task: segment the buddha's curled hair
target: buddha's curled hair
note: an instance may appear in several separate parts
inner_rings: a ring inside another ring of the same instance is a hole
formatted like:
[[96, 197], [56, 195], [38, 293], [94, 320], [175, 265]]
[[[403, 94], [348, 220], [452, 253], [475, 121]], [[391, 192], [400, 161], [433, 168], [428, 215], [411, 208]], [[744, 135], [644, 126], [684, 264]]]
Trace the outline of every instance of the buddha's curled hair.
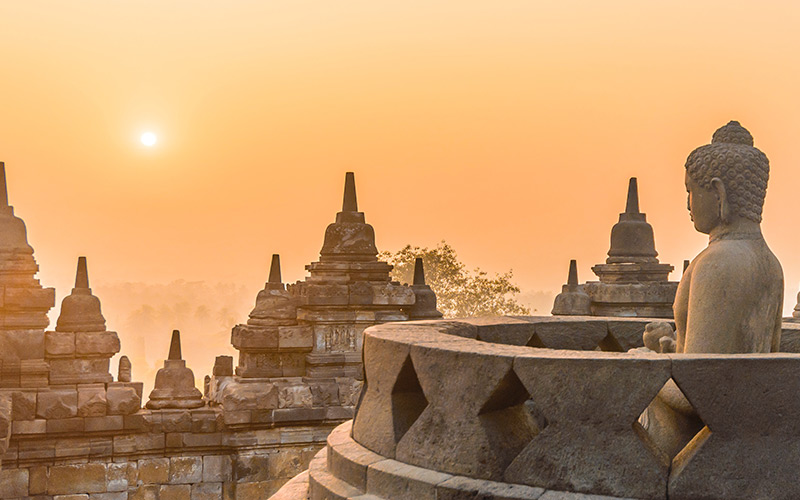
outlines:
[[736, 121], [732, 121], [714, 132], [711, 144], [697, 148], [687, 157], [686, 168], [689, 176], [705, 189], [710, 189], [712, 179], [716, 177], [722, 181], [726, 189], [727, 198], [734, 213], [742, 217], [760, 223], [769, 175], [769, 161], [764, 153], [754, 147], [752, 135]]

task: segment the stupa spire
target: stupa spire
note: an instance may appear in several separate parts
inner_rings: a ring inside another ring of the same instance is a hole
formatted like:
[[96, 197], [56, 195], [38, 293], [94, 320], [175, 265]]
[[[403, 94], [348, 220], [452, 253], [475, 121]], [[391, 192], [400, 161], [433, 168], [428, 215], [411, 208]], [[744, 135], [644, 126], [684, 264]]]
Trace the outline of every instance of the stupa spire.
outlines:
[[0, 162], [0, 206], [5, 207], [9, 207], [7, 184], [6, 177], [5, 166], [4, 162]]
[[626, 208], [625, 213], [630, 214], [640, 214], [639, 208], [638, 185], [636, 176], [629, 179], [629, 185], [628, 190]]
[[280, 262], [280, 258], [279, 254], [273, 254], [272, 257], [270, 270], [268, 282], [272, 284], [282, 284]]
[[413, 285], [425, 285], [425, 277], [424, 270], [423, 261], [421, 257], [417, 257], [415, 261], [413, 283]]
[[173, 330], [170, 347], [168, 358], [170, 360], [182, 360], [180, 334], [179, 330]]
[[88, 273], [87, 264], [87, 260], [85, 256], [79, 257], [76, 274], [75, 287], [73, 288], [80, 289], [86, 289], [90, 288], [89, 285]]
[[358, 212], [356, 192], [354, 176], [354, 172], [346, 172], [345, 184], [343, 200], [342, 212]]
[[577, 265], [577, 261], [573, 258], [570, 262], [569, 268], [567, 285], [571, 287], [576, 286], [580, 283], [578, 282]]

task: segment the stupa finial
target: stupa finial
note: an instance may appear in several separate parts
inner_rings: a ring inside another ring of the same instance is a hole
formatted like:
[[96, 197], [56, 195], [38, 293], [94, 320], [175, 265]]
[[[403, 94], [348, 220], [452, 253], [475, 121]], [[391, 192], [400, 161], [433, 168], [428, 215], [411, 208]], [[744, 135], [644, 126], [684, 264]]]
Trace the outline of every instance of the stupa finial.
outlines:
[[0, 187], [0, 206], [5, 207], [9, 206], [7, 186], [5, 167], [4, 162], [0, 162], [0, 183], [2, 184]]
[[268, 282], [274, 284], [282, 284], [281, 272], [280, 263], [280, 258], [279, 254], [273, 254], [272, 257], [269, 276]]
[[356, 192], [354, 176], [354, 172], [346, 172], [345, 185], [343, 201], [342, 212], [358, 212]]
[[580, 283], [578, 282], [577, 265], [577, 261], [574, 259], [570, 260], [568, 278], [567, 285], [571, 287], [576, 286]]
[[415, 261], [413, 283], [413, 285], [425, 285], [425, 276], [424, 271], [423, 260], [421, 257], [417, 257]]
[[180, 330], [173, 330], [168, 358], [170, 360], [182, 360], [180, 334]]
[[89, 284], [87, 262], [86, 256], [81, 256], [78, 260], [76, 275], [75, 286], [74, 288], [79, 289], [86, 289], [90, 288]]
[[638, 185], [636, 176], [629, 179], [629, 185], [628, 190], [626, 208], [625, 213], [630, 214], [640, 214], [639, 208]]

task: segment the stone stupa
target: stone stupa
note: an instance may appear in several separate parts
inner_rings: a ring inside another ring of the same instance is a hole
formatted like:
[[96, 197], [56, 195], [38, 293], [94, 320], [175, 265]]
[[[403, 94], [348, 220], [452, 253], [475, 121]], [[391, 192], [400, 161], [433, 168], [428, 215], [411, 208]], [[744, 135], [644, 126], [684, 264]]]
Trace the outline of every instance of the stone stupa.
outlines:
[[408, 320], [407, 315], [402, 310], [415, 303], [415, 295], [411, 288], [392, 281], [390, 275], [392, 265], [379, 260], [373, 227], [366, 223], [364, 213], [358, 210], [354, 172], [347, 172], [342, 207], [334, 222], [327, 227], [319, 260], [306, 266], [309, 276], [303, 281], [291, 286], [290, 290], [302, 298], [297, 317], [300, 323], [312, 324], [314, 347], [306, 358], [307, 377], [333, 379], [337, 377], [360, 377], [362, 372], [361, 357], [362, 332], [366, 328], [378, 323]]
[[238, 376], [246, 378], [294, 377], [305, 375], [305, 357], [311, 350], [311, 333], [308, 327], [298, 326], [297, 317], [298, 299], [286, 290], [281, 278], [280, 257], [275, 253], [272, 257], [268, 281], [257, 296], [255, 305], [246, 324], [237, 325], [232, 331], [231, 343], [239, 352], [239, 362], [235, 372]]
[[424, 267], [422, 258], [417, 257], [415, 261], [413, 283], [411, 288], [415, 295], [416, 299], [414, 305], [408, 310], [409, 320], [439, 319], [443, 317], [442, 313], [437, 310], [437, 298], [430, 286], [426, 284], [425, 278]]
[[578, 283], [577, 266], [577, 262], [573, 258], [570, 262], [567, 284], [562, 286], [562, 292], [555, 297], [552, 315], [591, 315], [591, 299], [583, 290], [582, 286]]
[[87, 261], [86, 257], [79, 257], [77, 267], [75, 285], [70, 294], [63, 299], [55, 331], [46, 333], [46, 355], [50, 363], [50, 384], [106, 383], [113, 381], [109, 370], [110, 359], [120, 350], [120, 341], [116, 332], [107, 331], [105, 318], [102, 314], [100, 300], [92, 294], [89, 284]]
[[639, 210], [638, 186], [636, 178], [630, 178], [625, 212], [619, 214], [619, 220], [613, 227], [611, 233], [611, 243], [606, 262], [592, 267], [592, 271], [599, 277], [599, 281], [591, 281], [584, 284], [583, 289], [591, 299], [591, 311], [594, 316], [621, 316], [667, 318], [672, 318], [672, 306], [679, 282], [669, 282], [668, 275], [675, 267], [659, 262], [655, 245], [653, 227], [646, 221], [646, 215]]
[[150, 394], [146, 407], [150, 409], [189, 409], [202, 407], [205, 403], [201, 391], [195, 387], [195, 381], [193, 371], [186, 366], [186, 362], [182, 358], [181, 349], [180, 334], [179, 330], [173, 330], [168, 359], [164, 361], [164, 367], [157, 371], [154, 388]]
[[28, 243], [26, 226], [22, 219], [16, 216], [9, 202], [4, 162], [0, 162], [0, 286], [4, 291], [0, 309], [0, 387], [40, 387], [48, 385], [48, 367], [44, 359], [44, 332], [50, 323], [46, 313], [55, 305], [55, 289], [43, 287], [35, 276], [40, 269], [33, 256], [33, 249]]

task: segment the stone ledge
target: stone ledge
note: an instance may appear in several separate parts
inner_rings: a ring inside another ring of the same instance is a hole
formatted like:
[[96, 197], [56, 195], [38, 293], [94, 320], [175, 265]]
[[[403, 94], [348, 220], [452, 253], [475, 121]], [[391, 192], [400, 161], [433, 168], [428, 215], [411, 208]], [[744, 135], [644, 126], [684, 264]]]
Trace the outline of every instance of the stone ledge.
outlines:
[[[558, 491], [499, 482], [474, 479], [462, 476], [454, 476], [410, 465], [383, 457], [368, 466], [366, 488], [360, 488], [344, 479], [341, 475], [334, 473], [330, 466], [333, 454], [339, 456], [334, 461], [352, 461], [353, 465], [349, 472], [362, 469], [365, 455], [373, 459], [379, 457], [354, 441], [350, 436], [351, 422], [346, 422], [335, 429], [329, 437], [327, 448], [320, 451], [311, 462], [308, 471], [297, 476], [269, 500], [482, 500], [635, 500], [627, 497], [617, 497]], [[355, 480], [361, 481], [360, 475], [356, 474]]]
[[288, 482], [277, 492], [271, 497], [271, 500], [303, 500], [307, 499], [309, 486], [309, 471], [304, 471]]

